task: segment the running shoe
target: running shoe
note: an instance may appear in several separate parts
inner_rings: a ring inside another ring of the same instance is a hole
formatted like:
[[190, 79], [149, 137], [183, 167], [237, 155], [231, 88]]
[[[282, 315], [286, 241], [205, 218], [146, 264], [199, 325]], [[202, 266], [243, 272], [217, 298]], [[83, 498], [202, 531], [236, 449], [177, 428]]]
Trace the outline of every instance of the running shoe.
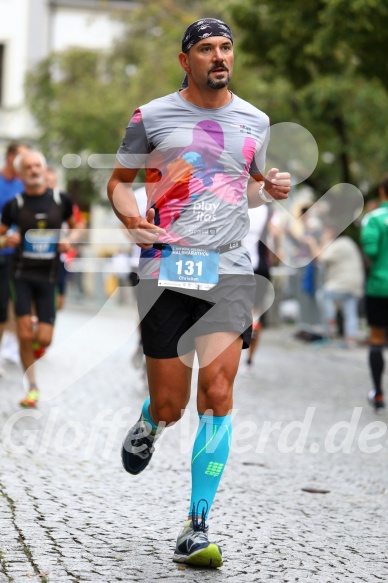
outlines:
[[383, 394], [376, 394], [376, 393], [374, 389], [373, 389], [369, 391], [368, 396], [368, 400], [371, 405], [375, 408], [375, 410], [381, 409], [385, 407], [384, 397]]
[[45, 353], [46, 351], [38, 342], [34, 341], [33, 342], [32, 347], [35, 360], [37, 360], [42, 357]]
[[152, 434], [149, 428], [141, 415], [139, 419], [135, 425], [129, 429], [123, 442], [121, 456], [124, 469], [131, 474], [136, 475], [143, 471], [146, 468], [150, 461], [154, 451], [154, 444], [159, 434]]
[[32, 408], [36, 407], [38, 401], [39, 395], [39, 391], [35, 388], [31, 388], [26, 397], [19, 402], [20, 406], [27, 408]]
[[208, 526], [205, 521], [205, 513], [203, 509], [201, 521], [192, 512], [192, 519], [185, 522], [182, 532], [178, 535], [177, 539], [175, 552], [172, 561], [198, 567], [217, 568], [223, 566], [222, 553], [221, 549], [217, 544], [209, 542], [208, 537]]

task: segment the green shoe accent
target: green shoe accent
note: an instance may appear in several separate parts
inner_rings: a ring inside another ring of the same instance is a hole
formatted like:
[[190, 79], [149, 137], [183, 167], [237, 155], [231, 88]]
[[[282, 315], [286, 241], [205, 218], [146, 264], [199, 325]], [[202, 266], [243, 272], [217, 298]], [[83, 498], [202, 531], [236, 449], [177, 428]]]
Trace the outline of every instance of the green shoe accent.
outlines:
[[20, 401], [20, 406], [28, 408], [31, 408], [36, 407], [39, 397], [39, 391], [35, 388], [31, 389], [30, 390], [25, 398]]
[[218, 545], [214, 543], [210, 543], [208, 547], [198, 551], [184, 558], [183, 561], [181, 557], [177, 558], [174, 555], [174, 561], [197, 567], [217, 568], [222, 566], [223, 564], [222, 556]]

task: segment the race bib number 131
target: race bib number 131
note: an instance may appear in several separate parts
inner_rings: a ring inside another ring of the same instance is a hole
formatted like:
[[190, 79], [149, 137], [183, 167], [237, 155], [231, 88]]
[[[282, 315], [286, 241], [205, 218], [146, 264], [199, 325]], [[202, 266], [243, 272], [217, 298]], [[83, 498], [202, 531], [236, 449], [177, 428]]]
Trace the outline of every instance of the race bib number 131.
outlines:
[[197, 248], [186, 247], [175, 245], [166, 245], [162, 252], [158, 285], [168, 287], [176, 287], [188, 289], [208, 290], [215, 286], [218, 282], [219, 251]]

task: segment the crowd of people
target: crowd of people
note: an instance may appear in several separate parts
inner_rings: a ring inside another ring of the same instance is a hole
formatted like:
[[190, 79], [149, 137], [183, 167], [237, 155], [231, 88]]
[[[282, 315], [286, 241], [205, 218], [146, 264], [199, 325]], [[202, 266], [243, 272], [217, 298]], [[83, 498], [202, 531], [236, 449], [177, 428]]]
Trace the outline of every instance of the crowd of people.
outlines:
[[[287, 199], [290, 188], [290, 175], [274, 167], [264, 176], [266, 150], [269, 137], [269, 120], [267, 115], [228, 90], [234, 62], [233, 34], [226, 23], [210, 18], [193, 22], [183, 34], [179, 62], [186, 77], [177, 92], [138, 107], [128, 123], [107, 188], [111, 207], [140, 251], [136, 280], [140, 325], [139, 348], [145, 355], [149, 395], [142, 406], [139, 419], [127, 430], [121, 453], [124, 469], [133, 476], [142, 472], [152, 460], [155, 443], [165, 429], [180, 420], [189, 402], [194, 355], [200, 362], [197, 383], [198, 428], [191, 457], [191, 501], [176, 542], [174, 562], [216, 568], [223, 564], [221, 548], [208, 538], [208, 518], [229, 455], [232, 431], [233, 388], [243, 349], [247, 349], [246, 370], [251, 369], [262, 325], [266, 287], [261, 284], [272, 276], [266, 237], [274, 237], [278, 227], [270, 202]], [[60, 290], [60, 308], [63, 303], [63, 256], [71, 250], [71, 230], [82, 222], [68, 195], [60, 191], [43, 155], [23, 144], [10, 144], [0, 179], [0, 340], [7, 322], [15, 321], [22, 366], [28, 381], [27, 394], [19, 403], [27, 408], [37, 406], [39, 393], [34, 364], [38, 349], [46, 350], [53, 338], [58, 285]], [[356, 344], [360, 298], [365, 296], [365, 311], [370, 328], [369, 363], [373, 385], [369, 398], [376, 410], [384, 407], [382, 380], [388, 318], [388, 179], [379, 188], [380, 205], [364, 217], [361, 232], [361, 249], [349, 236], [339, 236], [328, 246], [335, 233], [334, 225], [304, 222], [302, 234], [286, 233], [286, 242], [298, 243], [300, 252], [325, 267], [322, 294], [327, 337], [332, 338], [337, 334], [337, 310], [343, 313], [345, 343], [349, 348]], [[144, 164], [146, 171], [147, 210], [141, 211], [131, 188]], [[302, 283], [311, 294], [311, 276], [314, 264], [311, 260]], [[9, 317], [10, 289], [12, 289], [12, 313]], [[365, 285], [364, 278], [366, 256], [368, 260]], [[308, 205], [300, 213], [307, 218]]]
[[[318, 335], [316, 339], [328, 341], [343, 338], [337, 346], [352, 348], [365, 343], [365, 338], [360, 337], [360, 327], [361, 317], [366, 320], [369, 330], [369, 363], [372, 387], [368, 394], [368, 400], [376, 410], [385, 407], [382, 383], [384, 364], [383, 350], [387, 343], [388, 314], [388, 179], [386, 176], [378, 186], [378, 196], [373, 209], [364, 213], [356, 242], [352, 237], [340, 232], [334, 216], [321, 221], [320, 215], [309, 214], [309, 220], [305, 220], [298, 226], [302, 229], [297, 236], [291, 234], [285, 229], [286, 236], [285, 241], [294, 245], [307, 261], [307, 266], [299, 271], [304, 275], [298, 280], [304, 296], [315, 300], [323, 325], [322, 336]], [[305, 205], [300, 210], [301, 216], [306, 217], [310, 205]]]

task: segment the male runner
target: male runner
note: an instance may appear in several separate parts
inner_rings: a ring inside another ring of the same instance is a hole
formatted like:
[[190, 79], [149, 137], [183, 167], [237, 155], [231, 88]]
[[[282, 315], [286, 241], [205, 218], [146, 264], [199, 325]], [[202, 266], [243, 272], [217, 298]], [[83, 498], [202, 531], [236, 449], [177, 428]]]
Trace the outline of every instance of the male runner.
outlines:
[[[46, 187], [46, 162], [44, 156], [39, 152], [31, 150], [20, 154], [15, 158], [14, 165], [24, 185], [24, 191], [6, 204], [3, 210], [0, 226], [0, 247], [15, 248], [13, 267], [14, 304], [21, 361], [29, 382], [29, 389], [27, 395], [19, 404], [25, 407], [36, 407], [39, 395], [35, 380], [33, 341], [37, 341], [44, 349], [49, 346], [52, 339], [55, 316], [55, 291], [57, 278], [58, 254], [67, 250], [70, 246], [68, 241], [59, 242], [59, 231], [63, 222], [67, 222], [70, 228], [75, 227], [75, 219], [72, 213], [72, 204], [68, 196], [61, 193], [55, 194], [53, 190]], [[35, 330], [32, 319], [33, 309], [39, 319]], [[9, 233], [10, 227], [17, 228], [17, 232]]]
[[367, 320], [370, 327], [369, 352], [369, 365], [374, 388], [368, 393], [368, 400], [376, 411], [385, 407], [382, 379], [384, 368], [384, 358], [383, 351], [386, 344], [386, 336], [388, 328], [388, 176], [379, 185], [379, 197], [380, 203], [378, 208], [366, 214], [362, 221], [361, 242], [363, 250], [371, 263], [367, 277], [366, 290], [366, 310]]
[[[182, 89], [138, 108], [129, 123], [108, 186], [108, 195], [114, 211], [142, 249], [139, 267], [139, 284], [138, 301], [150, 396], [144, 403], [139, 421], [130, 429], [124, 441], [122, 452], [123, 465], [130, 474], [138, 474], [149, 464], [153, 451], [153, 446], [163, 427], [180, 420], [189, 400], [193, 359], [196, 351], [199, 363], [197, 394], [199, 425], [192, 453], [192, 490], [188, 516], [178, 537], [173, 561], [192, 565], [218, 567], [222, 565], [221, 550], [217, 544], [209, 542], [207, 520], [228, 456], [231, 442], [231, 413], [233, 406], [233, 386], [243, 345], [248, 347], [255, 282], [249, 254], [240, 244], [248, 229], [248, 199], [258, 206], [267, 197], [257, 182], [262, 181], [269, 130], [268, 116], [230, 92], [228, 86], [233, 70], [233, 39], [231, 29], [222, 21], [206, 17], [190, 25], [183, 35], [179, 63], [187, 75]], [[265, 189], [274, 199], [285, 199], [290, 189], [290, 174], [271, 169], [265, 180]], [[145, 164], [148, 207], [146, 217], [141, 217], [130, 187]]]

